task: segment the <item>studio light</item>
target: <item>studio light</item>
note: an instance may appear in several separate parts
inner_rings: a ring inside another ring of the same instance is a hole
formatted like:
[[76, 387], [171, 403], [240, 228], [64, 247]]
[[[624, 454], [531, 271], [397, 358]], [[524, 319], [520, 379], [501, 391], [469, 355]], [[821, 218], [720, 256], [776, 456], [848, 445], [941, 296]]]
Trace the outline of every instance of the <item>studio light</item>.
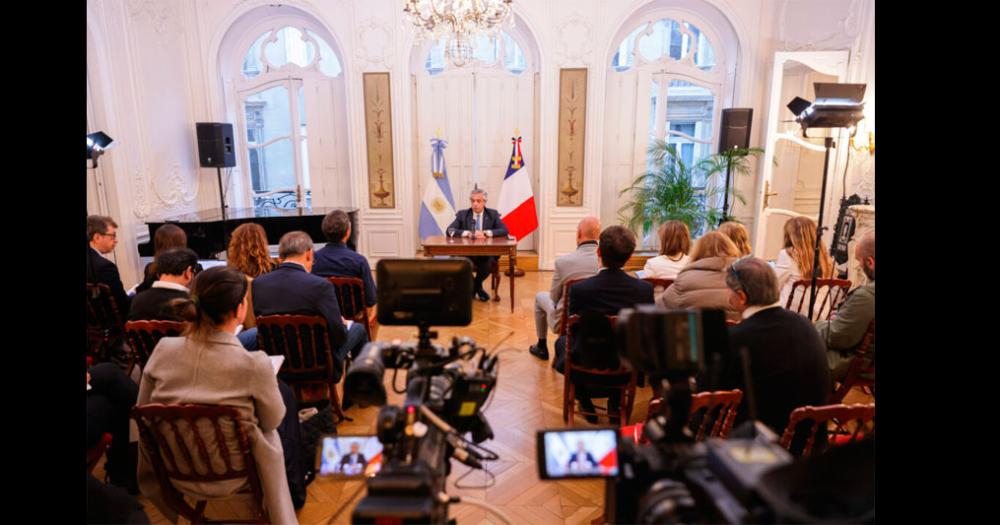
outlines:
[[93, 160], [93, 167], [96, 168], [98, 159], [105, 151], [113, 147], [114, 143], [113, 139], [102, 131], [87, 134], [87, 158]]

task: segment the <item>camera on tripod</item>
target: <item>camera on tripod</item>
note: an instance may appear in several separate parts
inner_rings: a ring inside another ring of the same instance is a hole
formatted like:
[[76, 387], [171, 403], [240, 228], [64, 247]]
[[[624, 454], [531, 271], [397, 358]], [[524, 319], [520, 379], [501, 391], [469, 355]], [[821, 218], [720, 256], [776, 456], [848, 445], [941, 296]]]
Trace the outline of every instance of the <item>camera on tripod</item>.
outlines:
[[[437, 335], [430, 326], [466, 326], [471, 322], [472, 302], [472, 267], [468, 259], [447, 259], [382, 260], [377, 264], [378, 318], [380, 324], [418, 326], [418, 343], [384, 342], [367, 344], [348, 370], [344, 387], [345, 394], [362, 408], [373, 405], [382, 406], [376, 422], [378, 439], [383, 444], [382, 467], [378, 474], [367, 480], [368, 495], [353, 509], [353, 523], [373, 523], [386, 520], [396, 523], [446, 523], [451, 499], [444, 493], [452, 456], [472, 468], [482, 468], [482, 461], [497, 459], [496, 455], [475, 445], [493, 437], [493, 432], [480, 410], [492, 392], [497, 380], [497, 359], [468, 337], [454, 337], [448, 349], [431, 342]], [[394, 392], [406, 395], [402, 406], [388, 405], [384, 379], [386, 368], [394, 370], [392, 380]], [[396, 391], [396, 371], [406, 369], [405, 389]], [[472, 443], [463, 436], [472, 433]], [[479, 354], [478, 362], [470, 363]]]

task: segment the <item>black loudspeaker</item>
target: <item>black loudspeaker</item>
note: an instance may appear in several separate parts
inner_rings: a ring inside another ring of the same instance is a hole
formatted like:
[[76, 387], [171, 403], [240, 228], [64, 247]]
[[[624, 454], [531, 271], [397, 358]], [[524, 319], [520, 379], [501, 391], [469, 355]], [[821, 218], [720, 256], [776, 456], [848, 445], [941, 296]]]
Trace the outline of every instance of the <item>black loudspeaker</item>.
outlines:
[[233, 125], [226, 123], [196, 123], [196, 130], [198, 143], [199, 159], [201, 167], [232, 167], [236, 166], [235, 148], [233, 138]]
[[721, 131], [719, 149], [719, 153], [734, 148], [748, 148], [749, 146], [753, 111], [752, 108], [730, 108], [722, 110]]

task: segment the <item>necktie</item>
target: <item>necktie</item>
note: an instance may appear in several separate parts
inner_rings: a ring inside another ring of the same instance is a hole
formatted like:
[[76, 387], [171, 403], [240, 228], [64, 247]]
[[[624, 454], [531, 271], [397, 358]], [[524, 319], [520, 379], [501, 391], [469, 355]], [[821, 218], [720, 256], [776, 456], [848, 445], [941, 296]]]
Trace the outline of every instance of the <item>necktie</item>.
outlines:
[[477, 214], [476, 217], [476, 228], [477, 232], [482, 230], [481, 218], [481, 214]]

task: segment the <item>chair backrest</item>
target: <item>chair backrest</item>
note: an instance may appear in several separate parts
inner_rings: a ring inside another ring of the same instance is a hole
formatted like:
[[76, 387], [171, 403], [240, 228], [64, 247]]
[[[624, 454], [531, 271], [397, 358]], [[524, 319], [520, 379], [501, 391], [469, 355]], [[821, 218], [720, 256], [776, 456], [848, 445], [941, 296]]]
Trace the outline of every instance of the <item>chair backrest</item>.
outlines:
[[646, 277], [641, 280], [648, 282], [652, 284], [654, 288], [654, 296], [658, 296], [662, 293], [674, 283], [674, 279], [660, 278], [650, 277]]
[[360, 322], [364, 322], [367, 312], [364, 282], [360, 279], [355, 277], [327, 277], [327, 279], [336, 289], [337, 297], [342, 316], [346, 319], [350, 319]]
[[[813, 322], [824, 319], [829, 320], [834, 312], [846, 298], [851, 286], [851, 281], [843, 279], [817, 279], [816, 298], [812, 319]], [[794, 282], [792, 289], [784, 306], [788, 309], [807, 315], [810, 295], [811, 279], [802, 279]]]
[[[859, 437], [874, 433], [874, 418], [875, 404], [864, 404], [845, 405], [841, 404], [816, 407], [811, 406], [801, 407], [793, 410], [790, 416], [788, 425], [784, 431], [780, 441], [781, 445], [787, 449], [791, 447], [796, 431], [796, 427], [803, 421], [812, 421], [808, 431], [809, 435], [802, 451], [802, 456], [807, 456], [811, 454], [817, 433], [821, 429], [826, 428], [828, 422], [833, 421], [837, 428], [838, 433], [842, 435], [849, 435], [848, 441], [856, 441]], [[856, 424], [853, 430], [847, 429], [847, 423], [852, 421]], [[868, 423], [872, 423], [872, 428], [868, 429]]]
[[872, 352], [869, 351], [874, 342], [875, 324], [875, 319], [873, 318], [868, 327], [864, 335], [861, 343], [856, 350], [857, 355], [868, 358], [874, 361], [874, 355], [868, 355]]
[[138, 363], [141, 368], [145, 368], [153, 350], [161, 338], [167, 336], [171, 337], [178, 336], [182, 333], [186, 326], [184, 322], [161, 320], [144, 320], [142, 321], [130, 321], [125, 324], [125, 334], [128, 342], [133, 352], [131, 367]]
[[108, 285], [100, 283], [87, 283], [87, 325], [89, 330], [109, 331], [110, 334], [121, 334], [123, 323], [119, 307]]
[[[571, 363], [572, 347], [572, 331], [570, 328], [580, 322], [582, 316], [574, 314], [568, 317], [566, 331], [566, 350], [564, 368], [564, 375], [568, 378], [571, 374], [571, 369], [588, 374], [596, 375], [615, 376], [636, 375], [635, 369], [626, 368], [623, 364], [616, 370], [588, 368], [582, 366], [578, 363]], [[615, 329], [617, 322], [617, 316], [607, 315], [612, 331]]]
[[[726, 438], [731, 429], [744, 393], [738, 389], [728, 391], [703, 392], [692, 395], [692, 402], [689, 415], [693, 416], [700, 411], [704, 410], [696, 434], [696, 440], [701, 441], [710, 437]], [[711, 421], [711, 428], [708, 427]]]
[[238, 411], [235, 407], [192, 404], [164, 405], [160, 403], [133, 407], [131, 415], [138, 425], [141, 445], [148, 455], [166, 502], [187, 519], [196, 523], [203, 520], [202, 511], [191, 507], [173, 485], [172, 481], [197, 482], [213, 482], [246, 479], [254, 502], [253, 512], [257, 518], [268, 518], [262, 505], [263, 492], [247, 434], [240, 424]]
[[569, 290], [572, 285], [580, 281], [587, 279], [588, 277], [576, 278], [564, 281], [563, 286], [563, 307], [561, 313], [560, 328], [559, 335], [567, 335], [568, 331], [569, 305]]
[[863, 390], [874, 391], [875, 357], [872, 348], [874, 341], [875, 320], [872, 319], [863, 337], [862, 341], [857, 348], [855, 354], [849, 363], [847, 371], [839, 386], [835, 382], [833, 391], [830, 398], [830, 403], [840, 403], [852, 388], [856, 386], [861, 386]]
[[284, 355], [285, 359], [281, 369], [282, 375], [300, 379], [315, 378], [327, 381], [333, 381], [334, 363], [325, 319], [319, 316], [295, 315], [270, 315], [257, 317], [258, 339], [259, 348], [269, 355]]

